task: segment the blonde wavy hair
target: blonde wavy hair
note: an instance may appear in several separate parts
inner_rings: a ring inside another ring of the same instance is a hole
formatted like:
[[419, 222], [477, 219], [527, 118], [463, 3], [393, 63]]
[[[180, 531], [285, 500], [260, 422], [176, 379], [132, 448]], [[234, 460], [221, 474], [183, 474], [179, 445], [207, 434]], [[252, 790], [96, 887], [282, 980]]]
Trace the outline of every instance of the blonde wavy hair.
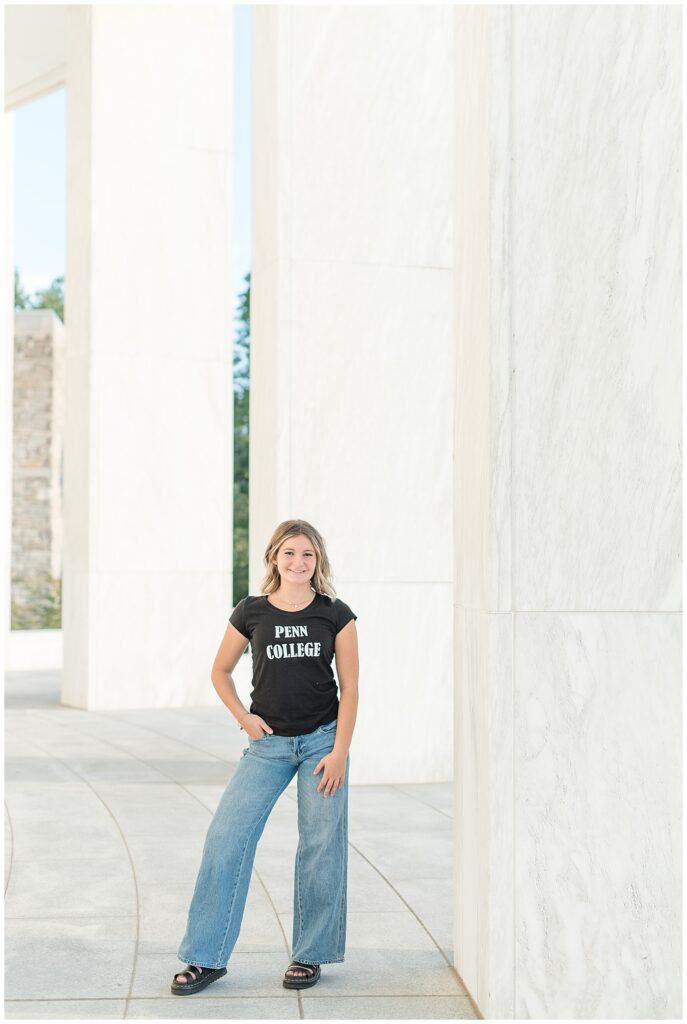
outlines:
[[316, 592], [328, 596], [333, 600], [337, 597], [331, 581], [332, 574], [324, 539], [320, 533], [307, 521], [299, 519], [291, 519], [280, 523], [274, 531], [267, 545], [263, 558], [267, 572], [261, 583], [260, 589], [261, 593], [267, 595], [279, 589], [281, 578], [275, 561], [278, 550], [287, 539], [301, 535], [308, 536], [316, 555], [316, 568], [310, 582]]

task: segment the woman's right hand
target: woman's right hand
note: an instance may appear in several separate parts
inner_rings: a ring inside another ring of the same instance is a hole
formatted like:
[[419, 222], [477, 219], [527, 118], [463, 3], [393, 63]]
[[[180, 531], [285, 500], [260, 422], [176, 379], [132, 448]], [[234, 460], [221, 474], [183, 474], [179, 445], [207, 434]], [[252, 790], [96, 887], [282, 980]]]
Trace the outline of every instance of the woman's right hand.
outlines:
[[269, 727], [259, 715], [250, 713], [243, 717], [240, 724], [251, 739], [256, 740], [261, 739], [265, 733], [272, 733], [273, 730]]

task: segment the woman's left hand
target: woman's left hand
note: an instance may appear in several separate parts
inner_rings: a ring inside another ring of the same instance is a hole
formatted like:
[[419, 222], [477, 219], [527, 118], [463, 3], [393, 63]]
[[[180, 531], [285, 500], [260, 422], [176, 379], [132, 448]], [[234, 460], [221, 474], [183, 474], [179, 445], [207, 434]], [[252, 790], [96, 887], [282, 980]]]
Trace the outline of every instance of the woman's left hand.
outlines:
[[321, 769], [324, 768], [324, 774], [317, 787], [318, 792], [324, 787], [324, 797], [331, 795], [343, 784], [345, 776], [347, 756], [332, 751], [320, 760], [314, 770], [313, 774], [318, 774]]

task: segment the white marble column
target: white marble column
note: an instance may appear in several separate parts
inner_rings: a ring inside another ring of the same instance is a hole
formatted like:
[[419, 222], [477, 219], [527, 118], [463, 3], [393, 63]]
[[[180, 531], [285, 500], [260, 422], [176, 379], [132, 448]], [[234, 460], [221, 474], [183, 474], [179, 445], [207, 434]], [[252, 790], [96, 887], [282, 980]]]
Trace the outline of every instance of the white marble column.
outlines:
[[230, 255], [232, 75], [232, 7], [183, 5], [139, 6], [67, 6], [68, 170], [68, 248], [66, 282], [65, 566], [63, 603], [65, 704], [95, 709], [217, 704], [209, 672], [231, 605], [232, 481], [232, 369], [233, 303]]
[[455, 595], [456, 863], [455, 965], [486, 1018], [548, 1019], [669, 1018], [681, 1017], [681, 736], [681, 10], [671, 6], [455, 7], [456, 261]]
[[254, 11], [254, 252], [252, 280], [250, 507], [251, 589], [254, 593], [265, 570], [261, 558], [272, 529], [285, 518], [302, 517], [313, 523], [328, 541], [337, 592], [357, 612], [361, 655], [360, 702], [351, 775], [352, 782], [446, 781], [451, 776], [452, 642], [452, 173], [452, 9], [444, 6], [255, 6]]

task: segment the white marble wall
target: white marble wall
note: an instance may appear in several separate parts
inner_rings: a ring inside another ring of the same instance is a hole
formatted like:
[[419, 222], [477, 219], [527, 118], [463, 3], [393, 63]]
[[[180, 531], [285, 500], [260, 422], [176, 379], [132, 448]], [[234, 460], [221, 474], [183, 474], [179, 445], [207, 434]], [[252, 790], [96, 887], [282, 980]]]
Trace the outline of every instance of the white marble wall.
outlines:
[[452, 7], [450, 6], [255, 6], [254, 10], [254, 252], [252, 278], [251, 449], [250, 459], [251, 591], [255, 593], [264, 571], [262, 555], [271, 532], [280, 520], [298, 516], [310, 521], [325, 535], [333, 562], [337, 592], [357, 612], [361, 667], [352, 782], [432, 781], [450, 779], [452, 738], [452, 298]]
[[455, 8], [456, 90], [456, 608], [456, 966], [486, 1017], [601, 1019], [681, 1017], [680, 655], [681, 651], [681, 10], [677, 6]]
[[217, 704], [210, 678], [212, 660], [224, 630], [231, 592], [232, 486], [232, 367], [233, 307], [230, 246], [232, 97], [232, 8], [219, 5], [197, 9], [190, 5], [67, 6], [68, 169], [67, 350], [65, 469], [64, 703], [96, 709]]

